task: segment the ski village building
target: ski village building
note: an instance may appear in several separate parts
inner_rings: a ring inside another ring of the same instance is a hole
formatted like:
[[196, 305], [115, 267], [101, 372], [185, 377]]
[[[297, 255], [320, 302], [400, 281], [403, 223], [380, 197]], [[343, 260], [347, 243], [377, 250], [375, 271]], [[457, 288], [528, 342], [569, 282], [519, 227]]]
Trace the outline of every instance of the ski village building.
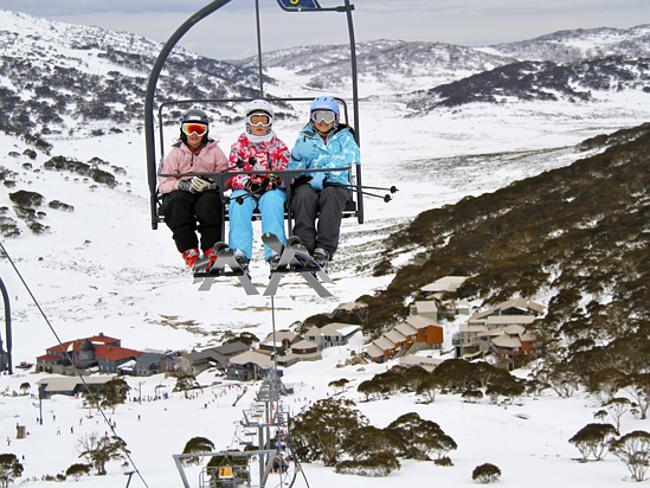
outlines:
[[535, 345], [535, 337], [526, 331], [526, 327], [532, 324], [545, 310], [543, 306], [530, 300], [519, 298], [502, 302], [484, 311], [471, 316], [467, 323], [460, 326], [459, 331], [454, 337], [452, 342], [456, 349], [457, 357], [469, 359], [490, 353], [496, 358], [498, 364], [509, 368], [513, 366], [512, 359], [533, 349]]
[[48, 348], [46, 354], [38, 357], [36, 371], [41, 372], [57, 373], [65, 375], [76, 375], [78, 370], [95, 370], [105, 373], [116, 373], [119, 366], [142, 355], [142, 352], [121, 347], [120, 339], [108, 337], [101, 333], [95, 336], [70, 341]]
[[382, 362], [397, 356], [402, 356], [408, 353], [415, 346], [425, 347], [439, 350], [443, 343], [443, 327], [435, 322], [431, 319], [417, 315], [411, 315], [388, 332], [364, 347], [365, 354], [374, 362]]

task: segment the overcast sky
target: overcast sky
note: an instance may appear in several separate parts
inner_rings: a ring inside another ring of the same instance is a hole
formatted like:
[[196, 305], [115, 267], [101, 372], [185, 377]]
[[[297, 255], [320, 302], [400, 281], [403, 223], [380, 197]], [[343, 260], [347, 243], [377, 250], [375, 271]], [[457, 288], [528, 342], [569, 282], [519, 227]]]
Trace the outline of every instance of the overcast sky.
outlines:
[[[650, 0], [353, 0], [355, 29], [358, 41], [383, 38], [392, 39], [436, 41], [468, 45], [476, 45], [521, 40], [564, 29], [599, 27], [629, 27], [650, 22]], [[0, 7], [71, 23], [102, 26], [108, 29], [134, 32], [155, 40], [164, 41], [190, 15], [210, 1], [203, 0], [0, 0]], [[208, 56], [223, 59], [244, 57], [256, 53], [254, 0], [232, 0], [229, 4], [193, 28], [181, 43], [187, 48]], [[274, 0], [259, 0], [262, 10], [262, 31], [265, 50], [315, 43], [347, 43], [347, 28], [344, 15], [337, 13], [288, 13], [281, 10]], [[321, 5], [329, 6], [344, 3], [339, 0], [321, 0]]]

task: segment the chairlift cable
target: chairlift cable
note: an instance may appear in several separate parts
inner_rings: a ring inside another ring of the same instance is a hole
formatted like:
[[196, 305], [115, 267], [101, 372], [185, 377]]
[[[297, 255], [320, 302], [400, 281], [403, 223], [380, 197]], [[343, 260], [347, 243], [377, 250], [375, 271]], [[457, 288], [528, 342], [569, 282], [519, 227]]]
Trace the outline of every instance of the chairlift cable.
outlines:
[[[4, 245], [0, 241], [0, 248], [6, 257], [36, 306], [41, 315], [55, 337], [60, 346], [63, 346], [63, 343], [35, 296], [14, 262]], [[75, 371], [76, 375], [80, 378], [85, 388], [87, 393], [92, 399], [105, 422], [114, 436], [119, 437], [103, 409], [102, 409], [96, 396], [89, 387], [82, 374], [70, 356], [66, 349], [63, 352]], [[137, 466], [128, 452], [124, 452], [125, 456], [143, 483], [145, 487], [149, 487]]]

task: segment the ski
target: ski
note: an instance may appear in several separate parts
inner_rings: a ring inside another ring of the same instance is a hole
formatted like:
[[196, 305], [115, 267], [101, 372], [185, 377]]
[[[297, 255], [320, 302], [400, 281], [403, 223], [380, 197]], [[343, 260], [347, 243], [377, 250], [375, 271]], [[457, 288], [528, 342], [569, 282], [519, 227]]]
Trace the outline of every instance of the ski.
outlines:
[[318, 280], [318, 278], [327, 283], [334, 283], [331, 279], [307, 251], [297, 236], [292, 236], [288, 238], [286, 244], [282, 245], [276, 235], [269, 233], [263, 233], [262, 238], [264, 243], [281, 256], [275, 268], [272, 268], [270, 281], [264, 293], [264, 296], [275, 296], [278, 287], [283, 274], [292, 273], [301, 275], [310, 286], [320, 297], [329, 297], [333, 296]]
[[244, 289], [247, 295], [259, 295], [259, 291], [252, 283], [251, 277], [235, 258], [232, 251], [226, 243], [218, 242], [213, 247], [216, 253], [217, 259], [212, 263], [209, 258], [203, 257], [197, 261], [193, 269], [194, 284], [201, 283], [199, 287], [199, 291], [209, 291], [218, 277], [237, 277]]

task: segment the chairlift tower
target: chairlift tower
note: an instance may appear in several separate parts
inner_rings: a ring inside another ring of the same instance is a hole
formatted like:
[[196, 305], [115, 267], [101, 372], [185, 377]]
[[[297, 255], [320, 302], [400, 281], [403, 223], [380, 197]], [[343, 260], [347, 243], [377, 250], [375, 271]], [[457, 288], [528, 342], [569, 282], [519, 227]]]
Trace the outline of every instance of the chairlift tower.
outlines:
[[5, 371], [9, 374], [13, 374], [12, 355], [11, 356], [12, 348], [12, 340], [11, 317], [10, 301], [8, 291], [1, 277], [0, 278], [0, 291], [2, 294], [3, 298], [5, 321], [5, 329], [6, 333], [5, 337], [6, 343], [6, 352], [4, 348], [1, 334], [0, 337], [0, 373]]

